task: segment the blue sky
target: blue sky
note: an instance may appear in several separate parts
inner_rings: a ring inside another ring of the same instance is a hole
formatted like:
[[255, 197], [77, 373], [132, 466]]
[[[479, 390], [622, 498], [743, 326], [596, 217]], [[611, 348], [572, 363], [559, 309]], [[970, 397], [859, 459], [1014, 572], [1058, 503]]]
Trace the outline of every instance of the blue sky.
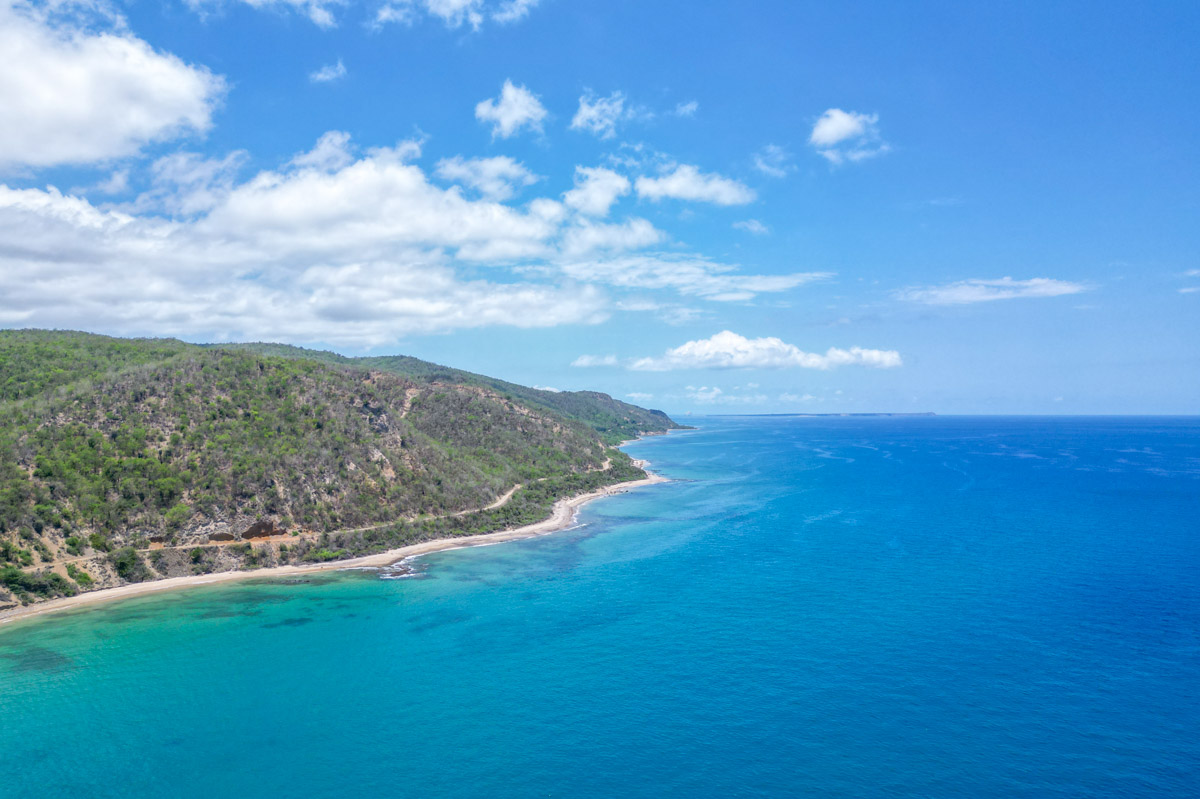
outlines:
[[1194, 4], [676, 3], [567, 0], [224, 0], [0, 3], [0, 173], [0, 327], [53, 327], [192, 340], [276, 340], [356, 354], [401, 352], [537, 386], [596, 389], [673, 413], [915, 411], [954, 413], [1194, 413], [1200, 410], [1200, 124], [1199, 7]]

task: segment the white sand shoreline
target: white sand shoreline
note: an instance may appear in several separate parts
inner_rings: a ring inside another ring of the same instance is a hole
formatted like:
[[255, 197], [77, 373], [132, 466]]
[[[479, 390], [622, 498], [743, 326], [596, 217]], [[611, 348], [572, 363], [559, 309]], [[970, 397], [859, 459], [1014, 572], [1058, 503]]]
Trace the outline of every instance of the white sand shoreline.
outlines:
[[0, 612], [0, 625], [35, 616], [120, 599], [204, 585], [256, 578], [284, 577], [317, 572], [393, 565], [401, 561], [436, 552], [524, 539], [561, 531], [573, 525], [579, 508], [591, 500], [623, 493], [629, 489], [668, 481], [666, 477], [647, 471], [648, 477], [640, 480], [619, 483], [555, 502], [549, 518], [519, 528], [469, 536], [442, 538], [408, 545], [381, 553], [325, 563], [290, 565], [169, 578], [83, 593]]

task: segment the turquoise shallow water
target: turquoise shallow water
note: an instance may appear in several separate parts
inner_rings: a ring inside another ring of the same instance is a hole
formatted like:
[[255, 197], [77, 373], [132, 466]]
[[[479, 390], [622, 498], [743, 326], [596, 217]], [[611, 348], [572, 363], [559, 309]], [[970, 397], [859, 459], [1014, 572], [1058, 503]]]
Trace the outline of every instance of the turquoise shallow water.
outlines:
[[420, 577], [388, 581], [366, 573], [346, 573], [294, 583], [257, 581], [136, 599], [0, 628], [0, 797], [217, 796], [879, 796], [978, 797], [1195, 796], [1200, 774], [1200, 419], [951, 418], [897, 419], [701, 419], [701, 430], [633, 443], [629, 448], [676, 481], [587, 505], [579, 529], [524, 542], [443, 553], [423, 559]]

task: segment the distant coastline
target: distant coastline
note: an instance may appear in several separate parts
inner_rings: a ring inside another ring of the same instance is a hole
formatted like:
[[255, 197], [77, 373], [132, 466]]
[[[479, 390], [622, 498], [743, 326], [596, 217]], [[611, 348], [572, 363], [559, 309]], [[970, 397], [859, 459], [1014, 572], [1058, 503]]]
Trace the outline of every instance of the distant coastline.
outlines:
[[572, 526], [581, 507], [592, 500], [624, 493], [629, 489], [670, 481], [646, 468], [647, 461], [638, 460], [634, 463], [646, 472], [647, 477], [639, 480], [617, 483], [579, 495], [558, 500], [547, 519], [517, 528], [476, 535], [435, 539], [408, 545], [376, 554], [323, 563], [278, 566], [252, 570], [240, 570], [169, 578], [97, 590], [37, 603], [0, 612], [0, 626], [29, 617], [111, 601], [168, 591], [255, 578], [285, 577], [316, 572], [391, 566], [403, 560], [436, 552], [526, 539], [561, 531]]

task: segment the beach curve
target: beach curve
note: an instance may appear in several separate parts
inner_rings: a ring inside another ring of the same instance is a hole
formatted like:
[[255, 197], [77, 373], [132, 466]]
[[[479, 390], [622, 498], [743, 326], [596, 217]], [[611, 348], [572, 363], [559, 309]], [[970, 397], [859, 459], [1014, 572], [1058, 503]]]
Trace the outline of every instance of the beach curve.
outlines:
[[0, 626], [22, 619], [106, 602], [169, 591], [255, 578], [285, 577], [318, 572], [391, 566], [404, 560], [442, 551], [521, 540], [561, 531], [573, 525], [579, 509], [592, 500], [624, 493], [631, 489], [665, 482], [669, 479], [645, 468], [646, 461], [635, 461], [647, 474], [646, 478], [615, 484], [556, 501], [546, 519], [517, 528], [467, 536], [441, 538], [411, 544], [376, 554], [323, 563], [275, 566], [252, 570], [241, 570], [168, 578], [93, 591], [0, 612]]

